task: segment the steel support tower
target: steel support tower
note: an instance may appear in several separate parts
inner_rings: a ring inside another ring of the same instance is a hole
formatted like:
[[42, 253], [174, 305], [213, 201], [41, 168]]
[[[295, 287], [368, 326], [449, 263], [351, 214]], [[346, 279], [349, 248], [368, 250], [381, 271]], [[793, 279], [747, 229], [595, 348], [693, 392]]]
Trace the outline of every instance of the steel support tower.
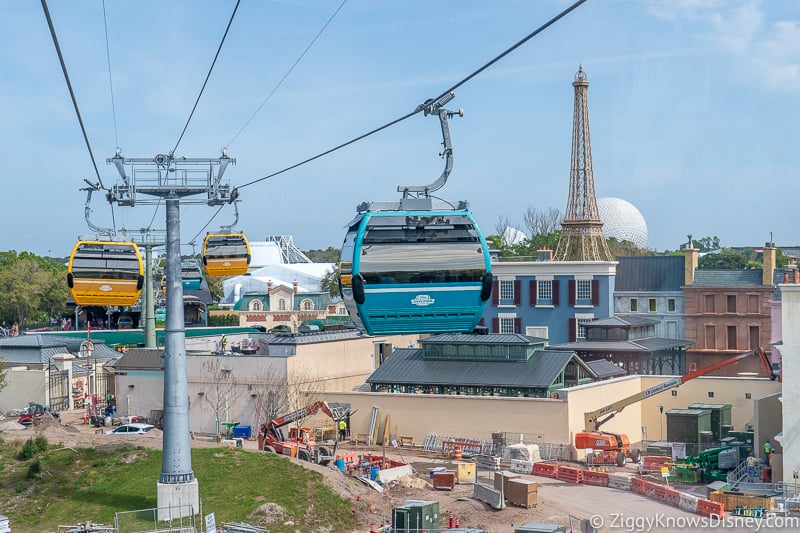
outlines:
[[182, 282], [181, 276], [180, 203], [218, 205], [233, 202], [238, 195], [222, 177], [228, 165], [236, 162], [223, 150], [221, 158], [181, 158], [160, 154], [152, 158], [124, 158], [118, 149], [116, 155], [106, 161], [116, 167], [122, 179], [108, 191], [108, 200], [125, 206], [166, 204], [166, 255], [167, 301], [164, 356], [163, 445], [162, 471], [157, 484], [158, 520], [168, 520], [196, 514], [200, 511], [198, 482], [192, 469], [189, 424], [189, 411]]
[[574, 109], [571, 160], [570, 185], [569, 195], [565, 217], [561, 223], [562, 231], [554, 256], [555, 261], [614, 261], [602, 232], [603, 223], [600, 219], [597, 205], [592, 163], [588, 105], [588, 78], [580, 66], [572, 85], [574, 89]]

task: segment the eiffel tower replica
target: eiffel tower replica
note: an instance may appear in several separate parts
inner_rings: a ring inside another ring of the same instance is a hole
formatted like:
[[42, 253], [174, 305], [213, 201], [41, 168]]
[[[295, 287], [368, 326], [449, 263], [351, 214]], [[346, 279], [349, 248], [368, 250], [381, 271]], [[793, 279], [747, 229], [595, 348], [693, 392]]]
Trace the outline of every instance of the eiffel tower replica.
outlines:
[[614, 261], [602, 232], [603, 223], [600, 219], [596, 199], [592, 162], [587, 93], [589, 84], [586, 74], [580, 65], [573, 84], [574, 90], [574, 109], [569, 197], [565, 217], [561, 223], [562, 231], [554, 257], [555, 261]]

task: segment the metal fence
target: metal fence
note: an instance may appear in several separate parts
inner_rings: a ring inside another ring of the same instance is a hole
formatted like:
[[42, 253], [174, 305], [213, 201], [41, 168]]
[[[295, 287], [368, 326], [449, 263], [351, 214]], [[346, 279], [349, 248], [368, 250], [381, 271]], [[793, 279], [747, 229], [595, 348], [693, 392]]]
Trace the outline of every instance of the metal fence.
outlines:
[[[191, 504], [166, 508], [151, 508], [138, 510], [117, 512], [114, 519], [114, 533], [159, 533], [163, 532], [178, 533], [197, 533], [203, 529], [197, 526], [204, 524], [202, 517], [202, 509], [196, 511]], [[165, 520], [159, 520], [159, 516], [172, 517]]]

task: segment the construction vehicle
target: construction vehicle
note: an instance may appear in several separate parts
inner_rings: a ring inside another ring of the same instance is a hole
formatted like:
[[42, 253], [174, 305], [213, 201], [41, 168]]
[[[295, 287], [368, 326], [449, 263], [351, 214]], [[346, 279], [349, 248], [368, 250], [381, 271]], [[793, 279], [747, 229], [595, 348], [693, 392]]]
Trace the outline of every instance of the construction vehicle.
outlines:
[[630, 449], [630, 441], [627, 435], [600, 431], [600, 427], [628, 406], [665, 391], [678, 387], [688, 381], [735, 363], [753, 355], [757, 355], [772, 381], [779, 379], [762, 348], [759, 347], [748, 352], [740, 354], [682, 376], [671, 379], [628, 397], [612, 403], [594, 411], [585, 413], [585, 430], [576, 434], [575, 439], [575, 449], [591, 449], [592, 453], [587, 455], [587, 461], [593, 464], [615, 464], [619, 466], [624, 466], [628, 460], [639, 462], [642, 452], [636, 448]]
[[45, 405], [34, 402], [29, 402], [29, 406], [19, 418], [17, 422], [22, 425], [27, 426], [33, 425], [38, 421], [45, 417], [51, 417], [60, 423], [60, 414], [52, 410], [49, 405]]
[[321, 411], [334, 420], [334, 415], [326, 402], [318, 401], [291, 413], [280, 416], [261, 426], [257, 439], [259, 450], [295, 457], [301, 460], [312, 462], [322, 465], [326, 465], [331, 461], [332, 457], [330, 449], [324, 446], [320, 446], [315, 442], [313, 429], [305, 427], [291, 427], [288, 436], [284, 434], [282, 428], [291, 423], [313, 415]]

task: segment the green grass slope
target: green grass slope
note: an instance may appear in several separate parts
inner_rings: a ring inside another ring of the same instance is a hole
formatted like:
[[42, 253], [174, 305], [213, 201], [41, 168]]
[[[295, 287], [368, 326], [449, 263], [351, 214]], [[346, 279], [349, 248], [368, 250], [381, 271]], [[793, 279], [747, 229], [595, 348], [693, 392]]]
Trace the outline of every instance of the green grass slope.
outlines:
[[[89, 521], [113, 526], [115, 513], [156, 507], [156, 483], [161, 472], [162, 454], [160, 450], [136, 447], [134, 443], [96, 448], [60, 448], [50, 444], [41, 436], [24, 442], [0, 441], [0, 514], [9, 515], [14, 533], [57, 531], [57, 526]], [[203, 514], [215, 513], [216, 522], [246, 522], [256, 525], [268, 525], [270, 532], [319, 531], [353, 531], [357, 526], [350, 504], [326, 485], [321, 474], [304, 468], [280, 456], [237, 449], [192, 448], [192, 468], [198, 480]], [[152, 515], [126, 513], [120, 523], [122, 530], [151, 529]]]

